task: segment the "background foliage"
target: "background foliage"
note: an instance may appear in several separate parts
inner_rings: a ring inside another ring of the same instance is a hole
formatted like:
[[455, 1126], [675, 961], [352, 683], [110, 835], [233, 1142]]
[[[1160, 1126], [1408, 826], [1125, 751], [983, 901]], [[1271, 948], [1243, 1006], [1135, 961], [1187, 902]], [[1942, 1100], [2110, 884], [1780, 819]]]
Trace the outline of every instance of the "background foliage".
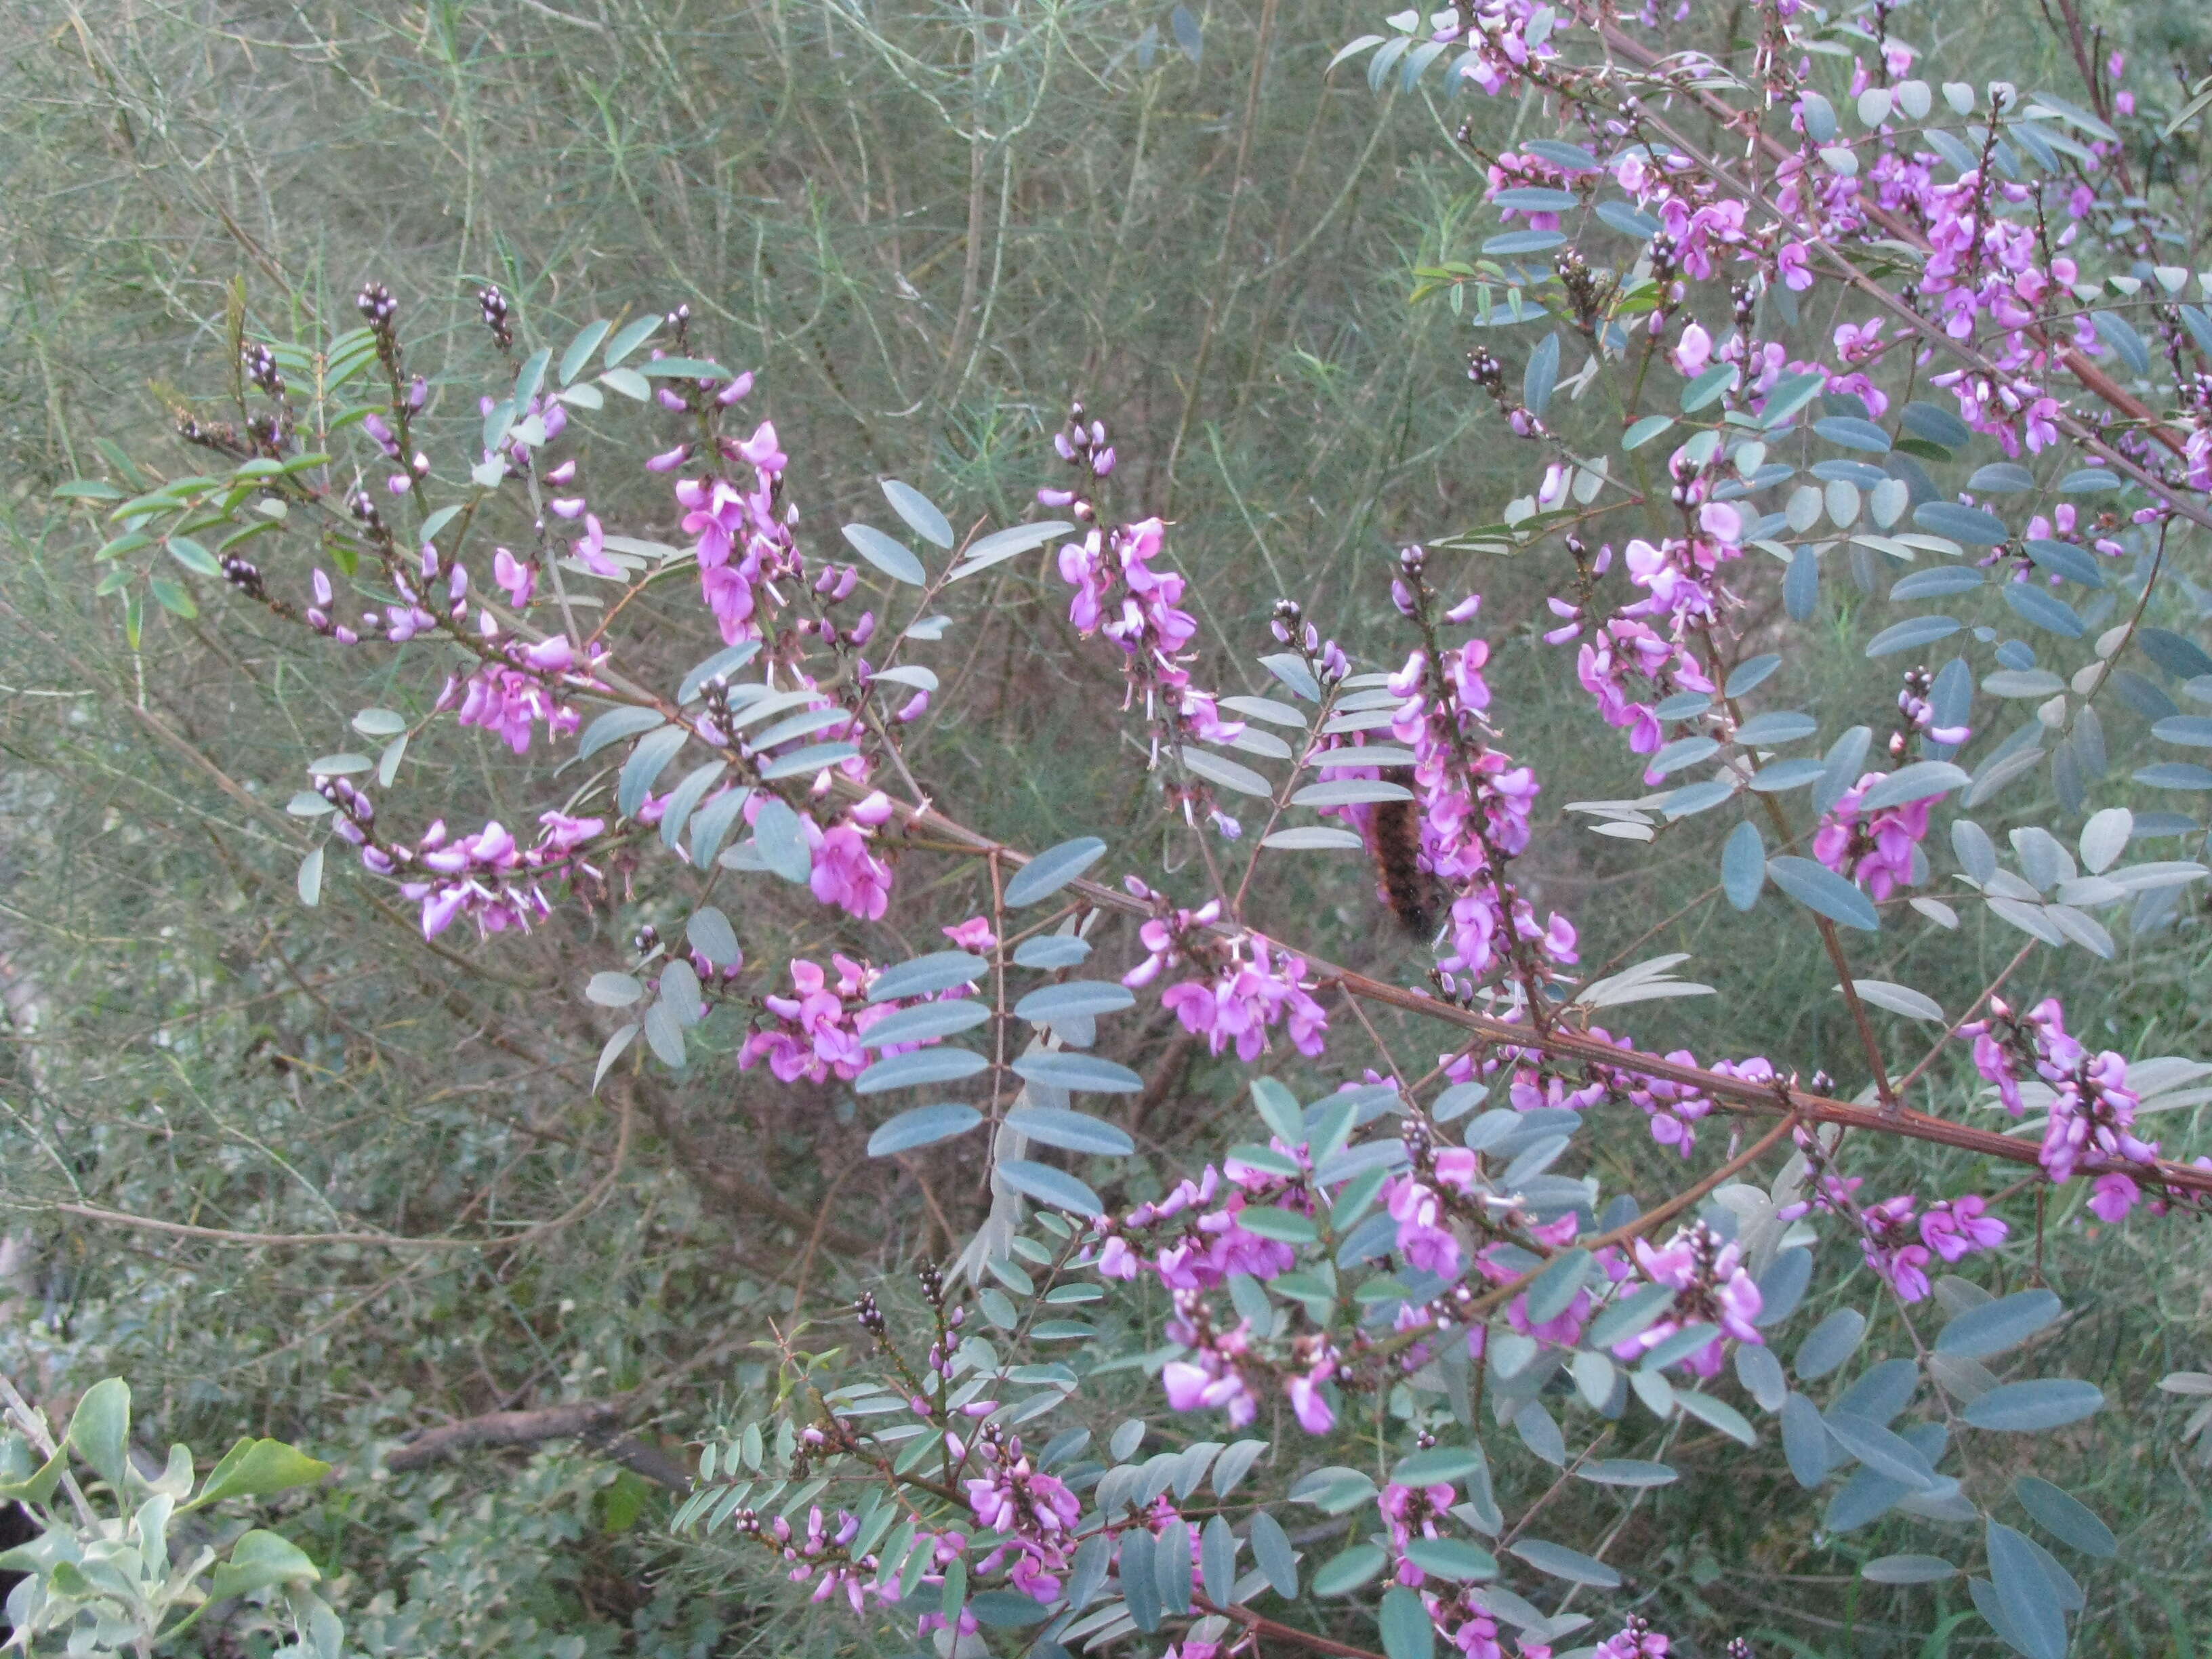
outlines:
[[[302, 756], [334, 750], [379, 676], [244, 624], [158, 618], [135, 652], [88, 595], [84, 543], [50, 499], [64, 478], [133, 473], [131, 454], [191, 471], [167, 424], [224, 381], [232, 284], [279, 334], [340, 329], [366, 276], [399, 293], [410, 346], [489, 369], [473, 292], [499, 282], [531, 338], [558, 344], [583, 320], [684, 302], [723, 360], [757, 364], [792, 453], [836, 464], [805, 481], [808, 514], [864, 515], [884, 473], [997, 523], [1020, 517], [1070, 393], [1115, 418], [1126, 499], [1167, 513], [1208, 635], [1255, 644], [1279, 595], [1356, 636], [1396, 544], [1489, 521], [1519, 483], [1462, 374], [1466, 338], [1442, 304], [1408, 305], [1413, 273], [1478, 237], [1479, 180], [1449, 142], [1468, 111], [1322, 70], [1364, 17], [1297, 0], [1218, 1], [1198, 16], [1110, 0], [1019, 6], [718, 5], [665, 0], [380, 6], [25, 3], [0, 21], [5, 566], [0, 568], [0, 936], [10, 1036], [1, 1084], [12, 1303], [0, 1353], [25, 1390], [53, 1401], [121, 1372], [165, 1439], [278, 1435], [363, 1476], [288, 1502], [284, 1529], [321, 1562], [354, 1638], [374, 1654], [830, 1653], [852, 1632], [819, 1609], [795, 1623], [736, 1555], [669, 1539], [669, 1498], [629, 1464], [568, 1443], [392, 1473], [380, 1465], [404, 1431], [501, 1408], [618, 1399], [634, 1431], [665, 1454], [757, 1408], [769, 1331], [836, 1314], [859, 1285], [965, 1234], [978, 1198], [866, 1162], [848, 1097], [772, 1086], [719, 1059], [604, 1103], [586, 1091], [597, 1043], [574, 988], [654, 915], [630, 903], [489, 947], [422, 941], [409, 915], [359, 902], [299, 910], [282, 810]], [[2052, 1228], [2042, 1267], [2075, 1313], [2048, 1357], [2118, 1401], [2048, 1474], [2091, 1494], [2123, 1534], [2119, 1567], [2095, 1582], [2082, 1650], [2185, 1650], [2212, 1621], [2202, 1568], [2204, 1477], [2155, 1378], [2210, 1364], [2197, 1231], [2174, 1224], [2106, 1237], [2077, 1215]], [[968, 821], [1038, 846], [1097, 828], [1097, 780], [1064, 736], [1095, 722], [1099, 697], [1048, 592], [1010, 575], [973, 633], [929, 735], [933, 778]], [[1924, 1597], [1872, 1590], [1810, 1542], [1795, 1492], [1747, 1489], [1725, 1508], [1649, 1505], [1642, 1565], [1683, 1614], [1824, 1652], [1943, 1650]], [[1531, 896], [1575, 910], [1602, 957], [1709, 888], [1708, 868], [1598, 848], [1558, 815], [1565, 801], [1622, 793], [1617, 755], [1534, 637], [1542, 588], [1486, 568], [1501, 702], [1548, 780]], [[1818, 1056], [1841, 1047], [1841, 1012], [1814, 951], [1698, 960], [1723, 994], [1693, 1010], [1684, 1040]], [[2206, 1053], [2201, 925], [2124, 941], [2122, 969], [2074, 1022], [2127, 1053]], [[2063, 85], [2056, 43], [2016, 6], [1915, 8], [1919, 42]], [[1218, 1150], [1231, 1080], [1178, 1064], [1128, 1124], [1149, 1152]], [[1350, 963], [1390, 973], [1399, 945], [1359, 873], [1318, 878], [1310, 902], [1354, 939]], [[2140, 52], [2202, 73], [2203, 27], [2182, 5], [2113, 17]], [[483, 1234], [528, 1233], [507, 1249], [253, 1245], [220, 1234]], [[459, 744], [419, 759], [494, 808], [500, 783]], [[1856, 653], [1839, 626], [1832, 654], [1790, 664], [1807, 702], [1828, 696]], [[1986, 975], [2013, 945], [1969, 933], [1911, 949]], [[746, 921], [819, 956], [819, 915], [796, 903]], [[1128, 1375], [1085, 1393], [1103, 1432], [1146, 1395]], [[1642, 945], [1705, 951], [1710, 904]], [[1495, 143], [1517, 119], [1510, 101], [1473, 112]], [[117, 1224], [98, 1212], [170, 1219], [198, 1234]]]

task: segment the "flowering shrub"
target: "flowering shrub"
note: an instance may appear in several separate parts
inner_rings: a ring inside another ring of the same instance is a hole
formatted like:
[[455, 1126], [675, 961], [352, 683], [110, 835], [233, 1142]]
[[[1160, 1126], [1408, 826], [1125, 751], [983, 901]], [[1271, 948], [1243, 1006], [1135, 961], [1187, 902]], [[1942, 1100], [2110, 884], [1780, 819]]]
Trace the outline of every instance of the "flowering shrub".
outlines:
[[[860, 1297], [860, 1340], [777, 1332], [778, 1411], [706, 1446], [677, 1529], [726, 1534], [821, 1601], [958, 1654], [1066, 1651], [1164, 1632], [1184, 1659], [1299, 1644], [1340, 1655], [1666, 1654], [1613, 1547], [1646, 1496], [1700, 1468], [1699, 1438], [1779, 1451], [1836, 1540], [1887, 1519], [1917, 1547], [1856, 1562], [1877, 1584], [1967, 1583], [1972, 1607], [2020, 1653], [2063, 1653], [2081, 1588], [2021, 1521], [2075, 1553], [2109, 1553], [2103, 1523], [2049, 1482], [2003, 1480], [1974, 1442], [2076, 1424], [2105, 1403], [2091, 1383], [1990, 1368], [2061, 1318], [2030, 1244], [2057, 1205], [2113, 1223], [2203, 1204], [2212, 1174], [2137, 1132], [2201, 1070], [2087, 1048], [2052, 996], [2020, 1014], [2008, 990], [2115, 954], [2106, 912], [2157, 927], [2207, 869], [2192, 856], [2125, 860], [2138, 840], [2202, 847], [2198, 819], [2142, 802], [2212, 788], [2212, 772], [2168, 759], [2114, 779], [2100, 699], [2127, 701], [2163, 744], [2212, 744], [2153, 674], [2212, 701], [2212, 657], [2159, 619], [2187, 538], [2212, 521], [2212, 323], [2124, 137], [2123, 65], [2082, 59], [2089, 100], [1925, 81], [1904, 40], [1775, 0], [1743, 72], [1660, 22], [1503, 0], [1356, 41], [1370, 74], [1527, 96], [1546, 135], [1474, 161], [1504, 229], [1421, 280], [1482, 333], [1468, 371], [1534, 482], [1495, 524], [1402, 550], [1389, 580], [1395, 631], [1353, 638], [1284, 599], [1256, 661], [1270, 696], [1219, 692], [1233, 640], [1205, 638], [1164, 518], [1131, 504], [1107, 421], [1076, 405], [1036, 499], [1054, 518], [968, 535], [908, 484], [881, 485], [904, 538], [865, 521], [818, 534], [798, 465], [682, 309], [531, 350], [495, 289], [482, 314], [508, 367], [459, 459], [438, 458], [439, 386], [409, 362], [398, 301], [369, 283], [358, 329], [321, 352], [244, 337], [237, 419], [185, 428], [225, 468], [132, 499], [94, 479], [70, 487], [117, 523], [102, 589], [197, 614], [168, 562], [339, 650], [402, 653], [418, 712], [364, 708], [352, 724], [382, 749], [314, 760], [291, 809], [460, 948], [651, 885], [689, 908], [681, 945], [647, 928], [580, 990], [616, 1017], [599, 1068], [690, 1066], [708, 1023], [741, 1029], [735, 1064], [874, 1114], [870, 1152], [963, 1174], [990, 1206], [958, 1260]], [[1674, 953], [1592, 968], [1576, 921], [1531, 896], [1542, 751], [1494, 690], [1467, 556], [1519, 555], [1553, 574], [1547, 644], [1625, 745], [1622, 798], [1568, 805], [1597, 835], [1717, 863], [1716, 894], [1817, 938], [1859, 1042], [1845, 1054], [1701, 1054], [1607, 1030], [1615, 1009], [1701, 994]], [[1158, 799], [1167, 854], [1085, 836], [1037, 849], [987, 835], [932, 798], [907, 737], [947, 692], [935, 659], [971, 576], [1032, 555], [1117, 715], [1100, 726]], [[1147, 1196], [1113, 1188], [1136, 1135], [1076, 1097], [1143, 1095], [1146, 1074], [1098, 1051], [1114, 1018], [1154, 1000], [1184, 1036], [1243, 1071], [1244, 1136]], [[553, 750], [573, 772], [523, 840], [409, 771], [409, 742], [446, 715], [490, 735], [489, 761]], [[1403, 941], [1386, 978], [1340, 963], [1323, 925], [1281, 900], [1285, 860], [1367, 859]], [[1813, 626], [1859, 634], [1890, 732], [1757, 704]], [[1866, 940], [1964, 926], [1960, 906], [2027, 939], [1995, 982], [1923, 989], [1871, 975]], [[668, 428], [647, 469], [674, 541], [627, 535], [579, 434], [613, 394]], [[837, 949], [749, 959], [725, 885], [805, 895]], [[1954, 1191], [1868, 1192], [1861, 1149], [1897, 1137], [1958, 1150]], [[634, 600], [677, 588], [720, 647], [684, 668], [620, 626]], [[1154, 1376], [1171, 1425], [1085, 1423], [1084, 1382], [1120, 1369]], [[1649, 1135], [1674, 1189], [1644, 1202], [1591, 1122]], [[2014, 812], [2008, 868], [1981, 820], [2045, 777], [2057, 815]], [[1907, 1347], [1829, 1385], [1880, 1321]], [[1968, 1066], [1996, 1091], [1986, 1111], [1936, 1087]], [[325, 902], [326, 841], [302, 861], [300, 897]], [[1936, 1029], [1917, 1059], [1880, 1014]], [[1814, 1293], [1837, 1306], [1778, 1352]]]

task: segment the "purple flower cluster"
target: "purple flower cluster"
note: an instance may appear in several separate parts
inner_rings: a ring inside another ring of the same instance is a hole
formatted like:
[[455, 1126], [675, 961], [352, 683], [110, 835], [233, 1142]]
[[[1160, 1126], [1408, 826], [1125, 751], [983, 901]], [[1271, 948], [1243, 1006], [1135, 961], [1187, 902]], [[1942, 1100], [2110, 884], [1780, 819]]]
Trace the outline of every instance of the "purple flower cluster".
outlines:
[[1869, 771], [1828, 811], [1814, 835], [1813, 853], [1820, 862], [1866, 890], [1877, 902], [1888, 898], [1899, 889], [1914, 884], [1915, 852], [1928, 832], [1932, 800], [1923, 799], [1866, 811], [1863, 805], [1869, 792], [1888, 775]]
[[2020, 1083], [2030, 1074], [2039, 1077], [2054, 1092], [2039, 1160], [2051, 1182], [2063, 1184], [2085, 1167], [2096, 1174], [2092, 1206], [2106, 1221], [2118, 1221], [2131, 1211], [2142, 1191], [2124, 1165], [2150, 1165], [2158, 1158], [2158, 1143], [2140, 1139], [2132, 1129], [2140, 1097], [2128, 1086], [2128, 1062], [2112, 1049], [2093, 1054], [2065, 1030], [2060, 1001], [2050, 997], [2019, 1016], [2002, 997], [1991, 996], [1987, 1018], [1958, 1027], [1958, 1035], [1972, 1038], [1973, 1062], [2014, 1117], [2024, 1109]]
[[[1555, 913], [1540, 925], [1530, 904], [1505, 881], [1505, 863], [1525, 849], [1531, 837], [1530, 811], [1540, 787], [1532, 770], [1492, 744], [1495, 732], [1485, 717], [1492, 696], [1482, 671], [1490, 658], [1487, 641], [1473, 635], [1459, 645], [1416, 650], [1387, 687], [1402, 699], [1393, 716], [1390, 732], [1413, 752], [1413, 784], [1420, 817], [1420, 866], [1450, 889], [1450, 951], [1438, 961], [1441, 970], [1485, 979], [1510, 957], [1529, 980], [1577, 961], [1573, 925]], [[1413, 546], [1403, 550], [1394, 593], [1401, 608], [1427, 625], [1430, 597], [1422, 576], [1426, 554]], [[1480, 595], [1470, 595], [1443, 612], [1443, 623], [1463, 626], [1480, 611]]]
[[[743, 1071], [764, 1062], [780, 1081], [822, 1083], [832, 1076], [850, 1081], [872, 1062], [861, 1039], [870, 1028], [902, 1007], [923, 1000], [956, 1000], [968, 994], [968, 987], [956, 987], [935, 998], [869, 1002], [867, 994], [881, 970], [840, 954], [832, 954], [835, 981], [817, 963], [794, 957], [789, 963], [791, 994], [766, 995], [761, 1001], [765, 1020], [749, 1034], [739, 1051], [737, 1063]], [[888, 1057], [927, 1045], [919, 1042], [882, 1046], [878, 1055]]]
[[1153, 902], [1157, 911], [1139, 929], [1148, 956], [1122, 976], [1122, 984], [1136, 989], [1152, 983], [1169, 968], [1187, 963], [1205, 971], [1204, 976], [1176, 982], [1162, 993], [1162, 1004], [1175, 1013], [1186, 1030], [1206, 1037], [1211, 1052], [1218, 1055], [1233, 1045], [1239, 1059], [1249, 1063], [1267, 1050], [1268, 1028], [1282, 1024], [1296, 1049], [1310, 1059], [1325, 1052], [1328, 1015], [1313, 996], [1304, 958], [1286, 954], [1279, 957], [1266, 939], [1248, 933], [1225, 941], [1207, 932], [1223, 914], [1220, 901], [1210, 901], [1195, 910], [1176, 908], [1141, 882], [1132, 878], [1126, 884], [1134, 896]]

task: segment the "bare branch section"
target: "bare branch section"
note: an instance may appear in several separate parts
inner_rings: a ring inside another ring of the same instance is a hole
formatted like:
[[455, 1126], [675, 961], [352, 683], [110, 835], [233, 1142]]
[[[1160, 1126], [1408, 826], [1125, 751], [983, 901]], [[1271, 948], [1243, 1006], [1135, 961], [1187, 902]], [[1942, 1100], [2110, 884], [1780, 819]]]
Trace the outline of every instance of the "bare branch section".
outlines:
[[620, 1429], [628, 1399], [570, 1403], [530, 1410], [495, 1412], [421, 1431], [388, 1455], [386, 1465], [395, 1471], [410, 1471], [481, 1448], [532, 1448], [556, 1439], [580, 1438], [587, 1449], [675, 1492], [688, 1492], [692, 1485], [690, 1472], [662, 1452]]

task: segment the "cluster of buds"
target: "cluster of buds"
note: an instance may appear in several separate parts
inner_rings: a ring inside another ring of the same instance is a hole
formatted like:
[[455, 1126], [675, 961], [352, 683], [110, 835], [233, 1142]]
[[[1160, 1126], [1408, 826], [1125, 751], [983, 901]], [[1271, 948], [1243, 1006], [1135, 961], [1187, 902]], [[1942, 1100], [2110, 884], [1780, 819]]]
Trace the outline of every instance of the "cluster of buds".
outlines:
[[1899, 699], [1901, 723], [1888, 741], [1888, 752], [1893, 760], [1903, 761], [1917, 737], [1932, 743], [1957, 745], [1968, 741], [1972, 730], [1966, 726], [1937, 726], [1932, 701], [1933, 678], [1923, 665], [1906, 670]]
[[512, 350], [514, 343], [511, 309], [505, 295], [495, 284], [483, 289], [477, 295], [482, 319], [500, 350], [506, 352]]
[[1318, 683], [1325, 686], [1339, 682], [1348, 676], [1352, 667], [1346, 654], [1334, 639], [1322, 637], [1316, 626], [1305, 619], [1301, 607], [1294, 601], [1284, 598], [1275, 602], [1269, 626], [1274, 638], [1297, 653]]
[[348, 507], [352, 515], [362, 526], [371, 544], [378, 552], [388, 559], [395, 556], [396, 547], [389, 526], [383, 519], [374, 498], [366, 490], [357, 490], [348, 499]]
[[1586, 334], [1595, 335], [1616, 283], [1601, 278], [1578, 251], [1569, 246], [1556, 257], [1553, 266], [1577, 322]]
[[221, 562], [224, 577], [228, 583], [246, 597], [257, 601], [266, 602], [268, 599], [262, 574], [258, 567], [243, 556], [234, 553], [222, 555]]
[[241, 367], [246, 378], [271, 398], [283, 398], [286, 387], [273, 350], [265, 344], [256, 343], [243, 347], [241, 353]]
[[247, 457], [252, 453], [248, 443], [241, 439], [234, 428], [224, 422], [204, 422], [189, 413], [179, 413], [174, 428], [180, 440], [195, 446], [210, 448], [234, 457]]
[[880, 1341], [888, 1340], [888, 1325], [872, 1292], [864, 1291], [855, 1302], [855, 1316], [863, 1328]]
[[1090, 416], [1080, 401], [1073, 404], [1066, 425], [1054, 437], [1054, 447], [1060, 457], [1083, 475], [1084, 483], [1075, 489], [1042, 488], [1036, 494], [1039, 503], [1051, 508], [1068, 510], [1079, 523], [1095, 522], [1097, 513], [1096, 495], [1097, 483], [1112, 474], [1117, 459], [1105, 422]]
[[354, 847], [368, 845], [376, 811], [370, 797], [343, 775], [319, 776], [313, 780], [313, 791], [337, 810], [332, 830], [338, 837]]
[[356, 307], [370, 329], [380, 361], [395, 386], [402, 377], [401, 354], [394, 322], [398, 301], [383, 283], [373, 280], [364, 284], [357, 298]]

